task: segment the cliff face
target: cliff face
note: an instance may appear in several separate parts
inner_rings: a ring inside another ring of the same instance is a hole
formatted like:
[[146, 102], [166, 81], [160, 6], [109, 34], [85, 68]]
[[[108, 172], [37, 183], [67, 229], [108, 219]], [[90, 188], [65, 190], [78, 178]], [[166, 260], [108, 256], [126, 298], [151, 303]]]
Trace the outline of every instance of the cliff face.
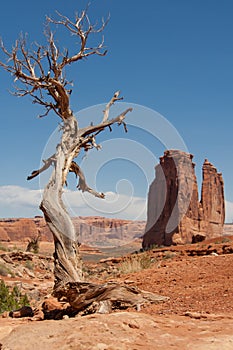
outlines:
[[203, 166], [203, 177], [201, 201], [199, 203], [198, 194], [198, 189], [195, 171], [195, 165], [192, 161], [193, 156], [187, 153], [175, 150], [165, 151], [164, 156], [160, 158], [160, 164], [155, 167], [156, 176], [150, 187], [148, 197], [148, 215], [145, 233], [143, 237], [143, 248], [147, 248], [152, 245], [166, 245], [190, 243], [198, 237], [206, 238], [210, 238], [218, 236], [222, 234], [225, 215], [223, 182], [222, 175], [217, 173], [216, 168], [206, 160]]
[[37, 236], [40, 232], [41, 238], [44, 241], [52, 241], [52, 235], [45, 222], [42, 217], [37, 217], [33, 218], [20, 218], [0, 219], [0, 241], [23, 241], [27, 242], [29, 238], [30, 239]]
[[[96, 245], [100, 244], [105, 245], [113, 245], [126, 243], [142, 236], [144, 231], [145, 225], [145, 221], [135, 221], [116, 219], [112, 219], [100, 217], [76, 217], [72, 219], [77, 233], [79, 242], [83, 243]], [[37, 217], [33, 218], [24, 218], [0, 219], [0, 241], [27, 241], [31, 238], [36, 236], [40, 233], [42, 241], [53, 241], [53, 237], [44, 220], [43, 217]]]
[[221, 173], [217, 173], [217, 169], [210, 163], [206, 159], [203, 165], [203, 178], [201, 196], [201, 214], [202, 214], [200, 222], [201, 226], [200, 230], [206, 232], [204, 231], [212, 232], [213, 236], [217, 235], [221, 232], [220, 227], [224, 224], [225, 216], [224, 193], [224, 187], [222, 175]]
[[123, 244], [138, 238], [142, 237], [145, 227], [145, 221], [135, 221], [116, 219], [107, 218], [101, 217], [76, 217], [78, 218], [73, 218], [73, 220], [76, 230], [79, 234], [79, 242], [91, 245], [114, 245]]

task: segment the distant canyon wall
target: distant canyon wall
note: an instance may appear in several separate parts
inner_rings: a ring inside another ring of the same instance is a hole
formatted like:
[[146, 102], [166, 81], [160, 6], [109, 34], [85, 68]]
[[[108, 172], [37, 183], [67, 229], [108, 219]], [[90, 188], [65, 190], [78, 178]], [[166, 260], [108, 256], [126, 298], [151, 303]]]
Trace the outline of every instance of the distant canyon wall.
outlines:
[[224, 185], [222, 175], [217, 170], [208, 160], [205, 160], [202, 168], [203, 176], [201, 195], [201, 200], [199, 201], [197, 181], [195, 173], [195, 165], [192, 161], [193, 155], [177, 150], [169, 150], [164, 152], [164, 156], [160, 158], [160, 164], [155, 167], [156, 176], [149, 189], [147, 222], [142, 244], [144, 249], [154, 245], [166, 245], [190, 243], [195, 240], [216, 237], [222, 235], [225, 217]]
[[[145, 228], [145, 221], [134, 221], [108, 218], [93, 216], [95, 217], [76, 217], [72, 218], [78, 237], [78, 241], [82, 243], [93, 245], [112, 245], [122, 244], [122, 242], [128, 242], [143, 236]], [[38, 216], [34, 218], [22, 218], [0, 219], [0, 241], [10, 242], [11, 241], [24, 241], [26, 242], [31, 238], [40, 234], [42, 241], [53, 241], [52, 235], [43, 217]]]

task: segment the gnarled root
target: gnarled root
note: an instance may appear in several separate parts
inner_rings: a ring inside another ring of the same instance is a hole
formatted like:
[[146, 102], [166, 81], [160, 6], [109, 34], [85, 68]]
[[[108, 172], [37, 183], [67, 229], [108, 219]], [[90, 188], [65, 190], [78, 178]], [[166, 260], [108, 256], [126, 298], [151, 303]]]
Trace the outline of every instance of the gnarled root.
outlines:
[[138, 311], [142, 305], [153, 303], [158, 303], [166, 301], [170, 298], [163, 296], [140, 290], [136, 287], [128, 285], [124, 283], [122, 284], [111, 282], [100, 285], [86, 282], [70, 282], [58, 290], [55, 290], [53, 294], [59, 299], [66, 300], [77, 312], [81, 311], [85, 311], [86, 314], [91, 313], [109, 313], [113, 310], [120, 309], [126, 309], [130, 307], [135, 307]]

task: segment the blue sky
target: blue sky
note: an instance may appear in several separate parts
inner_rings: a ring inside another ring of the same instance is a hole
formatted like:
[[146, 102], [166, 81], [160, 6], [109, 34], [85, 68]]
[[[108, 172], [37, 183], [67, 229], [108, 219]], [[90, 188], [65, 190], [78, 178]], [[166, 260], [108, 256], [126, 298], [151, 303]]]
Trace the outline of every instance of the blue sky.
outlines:
[[[187, 148], [194, 156], [199, 186], [201, 181], [201, 167], [205, 158], [212, 162], [223, 175], [225, 186], [225, 197], [229, 203], [228, 221], [233, 219], [232, 155], [233, 99], [233, 2], [229, 0], [157, 0], [133, 1], [93, 0], [89, 11], [90, 17], [94, 22], [110, 14], [111, 18], [104, 34], [108, 53], [106, 57], [92, 57], [88, 60], [76, 65], [68, 72], [75, 84], [72, 96], [72, 110], [79, 111], [106, 102], [116, 90], [120, 89], [127, 103], [143, 106], [159, 113], [176, 129]], [[38, 168], [46, 144], [59, 122], [57, 116], [51, 115], [43, 119], [35, 118], [40, 111], [39, 107], [31, 104], [30, 98], [15, 98], [6, 91], [12, 87], [12, 78], [5, 72], [0, 70], [1, 83], [0, 90], [1, 119], [0, 138], [1, 158], [2, 162], [0, 180], [0, 216], [30, 216], [40, 213], [36, 208], [39, 203], [38, 180], [28, 183], [25, 178], [34, 169]], [[154, 175], [154, 162], [162, 155], [165, 148], [154, 136], [160, 136], [156, 132], [152, 135], [132, 125], [127, 136], [116, 127], [111, 135], [102, 135], [100, 142], [106, 142], [112, 138], [122, 138], [136, 142], [146, 149], [145, 157], [149, 160], [147, 165], [138, 166], [136, 161], [129, 163], [129, 155], [126, 161], [123, 156], [117, 154], [115, 162], [103, 163], [97, 178], [97, 189], [110, 193], [115, 192], [118, 181], [122, 195], [133, 196], [133, 205], [145, 202], [148, 186]], [[0, 24], [0, 34], [9, 49], [20, 32], [28, 32], [30, 41], [41, 42], [45, 15], [53, 15], [56, 10], [70, 17], [75, 11], [86, 6], [86, 1], [62, 1], [58, 3], [41, 0], [39, 4], [28, 0], [10, 1], [1, 3]], [[133, 218], [145, 216], [145, 207], [138, 215], [132, 214], [132, 208], [112, 215]], [[87, 215], [95, 213], [86, 209], [85, 203], [78, 204], [73, 215]], [[62, 46], [74, 45], [72, 39], [60, 35], [59, 40]], [[70, 193], [70, 201], [73, 205], [75, 199], [80, 200], [80, 194]], [[69, 191], [74, 189], [73, 179], [69, 179]], [[95, 153], [94, 160], [102, 156]], [[105, 215], [106, 207], [99, 215]], [[94, 121], [97, 115], [89, 117]], [[100, 110], [94, 108], [93, 113]]]

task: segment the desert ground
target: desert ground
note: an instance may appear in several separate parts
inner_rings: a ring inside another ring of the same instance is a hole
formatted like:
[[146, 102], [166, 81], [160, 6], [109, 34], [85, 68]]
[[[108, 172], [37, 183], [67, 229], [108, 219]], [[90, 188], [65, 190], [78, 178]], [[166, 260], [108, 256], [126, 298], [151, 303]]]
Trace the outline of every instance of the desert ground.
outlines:
[[[104, 250], [85, 247], [81, 250], [83, 258], [85, 276], [86, 280], [101, 283], [108, 281], [124, 282], [144, 290], [168, 297], [164, 302], [142, 306], [138, 311], [132, 308], [106, 314], [77, 315], [73, 318], [63, 314], [62, 319], [41, 319], [37, 314], [33, 317], [15, 318], [9, 317], [9, 313], [3, 313], [0, 318], [0, 348], [5, 350], [28, 349], [86, 349], [111, 350], [130, 349], [134, 350], [145, 349], [207, 349], [233, 349], [233, 276], [232, 272], [233, 258], [233, 236], [228, 236], [189, 245], [157, 248], [141, 253], [139, 240], [130, 245]], [[39, 254], [23, 253], [24, 245], [14, 242], [10, 252], [0, 251], [0, 257], [15, 273], [18, 269], [19, 273], [10, 274], [0, 277], [10, 286], [17, 284], [26, 292], [30, 299], [30, 304], [34, 310], [40, 310], [41, 303], [47, 300], [50, 310], [58, 308], [59, 303], [51, 295], [53, 285], [52, 260], [53, 243], [41, 242]]]

